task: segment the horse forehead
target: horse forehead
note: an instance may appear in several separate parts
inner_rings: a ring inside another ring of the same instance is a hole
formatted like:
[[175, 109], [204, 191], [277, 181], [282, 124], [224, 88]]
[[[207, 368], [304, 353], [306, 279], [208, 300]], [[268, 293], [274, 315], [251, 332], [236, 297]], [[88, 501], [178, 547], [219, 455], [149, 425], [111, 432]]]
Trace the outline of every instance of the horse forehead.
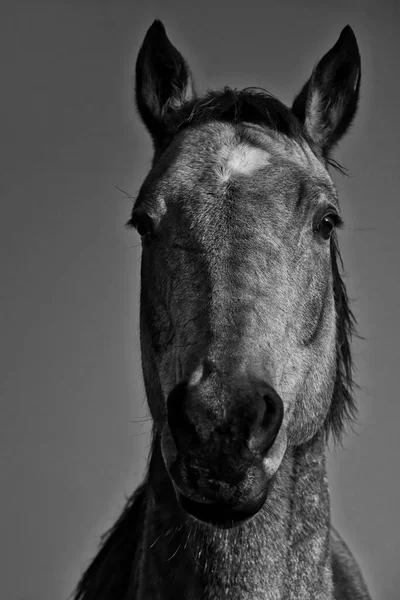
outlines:
[[268, 167], [275, 170], [280, 168], [288, 170], [302, 177], [307, 176], [318, 179], [329, 186], [333, 184], [328, 172], [306, 143], [301, 144], [297, 141], [276, 132], [257, 125], [245, 124], [234, 126], [230, 124], [216, 123], [190, 132], [181, 148], [176, 175], [180, 178], [185, 178], [189, 173], [196, 178], [196, 174], [202, 177], [205, 169], [217, 175], [220, 181], [226, 182], [237, 176], [250, 177], [263, 169], [268, 176]]

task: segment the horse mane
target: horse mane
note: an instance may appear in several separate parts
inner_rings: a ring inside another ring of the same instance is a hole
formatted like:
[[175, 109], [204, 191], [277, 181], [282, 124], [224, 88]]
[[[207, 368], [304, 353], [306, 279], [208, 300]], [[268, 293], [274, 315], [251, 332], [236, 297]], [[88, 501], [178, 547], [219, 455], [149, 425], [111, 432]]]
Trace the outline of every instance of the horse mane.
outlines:
[[124, 600], [128, 591], [133, 594], [135, 590], [131, 589], [137, 555], [139, 542], [142, 536], [146, 498], [146, 484], [144, 483], [136, 489], [134, 493], [128, 500], [121, 515], [113, 526], [106, 533], [101, 536], [101, 548], [81, 578], [75, 593], [74, 600], [108, 600], [112, 598], [116, 600]]
[[336, 378], [329, 411], [325, 423], [325, 429], [327, 438], [331, 433], [336, 442], [340, 441], [345, 429], [346, 423], [353, 423], [356, 417], [357, 412], [354, 394], [355, 384], [353, 378], [353, 362], [351, 348], [351, 341], [356, 332], [356, 321], [353, 313], [349, 305], [349, 299], [342, 275], [343, 269], [343, 263], [338, 244], [336, 233], [331, 239], [331, 257], [334, 297], [336, 313]]
[[214, 120], [230, 122], [236, 124], [240, 122], [246, 122], [264, 125], [293, 139], [300, 143], [305, 142], [301, 123], [289, 108], [267, 91], [261, 88], [248, 87], [242, 90], [238, 90], [226, 87], [221, 91], [210, 91], [203, 97], [184, 104], [179, 110], [170, 111], [166, 116], [166, 126], [169, 133], [173, 135], [190, 126], [197, 126]]

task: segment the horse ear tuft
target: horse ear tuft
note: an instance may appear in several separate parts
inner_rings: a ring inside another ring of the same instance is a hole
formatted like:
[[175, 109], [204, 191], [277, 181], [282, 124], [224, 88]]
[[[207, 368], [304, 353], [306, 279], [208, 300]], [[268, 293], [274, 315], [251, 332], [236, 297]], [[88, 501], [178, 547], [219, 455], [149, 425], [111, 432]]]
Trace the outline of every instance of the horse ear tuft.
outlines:
[[325, 159], [334, 146], [346, 132], [351, 124], [358, 106], [361, 72], [361, 63], [357, 40], [351, 27], [347, 25], [343, 30], [338, 40], [331, 50], [320, 60], [314, 69], [310, 78], [293, 102], [292, 111], [303, 124], [305, 133], [310, 141]]
[[155, 143], [160, 143], [165, 133], [167, 116], [172, 112], [179, 110], [182, 105], [195, 98], [192, 77], [188, 65], [180, 53], [168, 39], [163, 23], [156, 19], [147, 32], [138, 56], [136, 64], [136, 102], [139, 113], [144, 123], [152, 136]]

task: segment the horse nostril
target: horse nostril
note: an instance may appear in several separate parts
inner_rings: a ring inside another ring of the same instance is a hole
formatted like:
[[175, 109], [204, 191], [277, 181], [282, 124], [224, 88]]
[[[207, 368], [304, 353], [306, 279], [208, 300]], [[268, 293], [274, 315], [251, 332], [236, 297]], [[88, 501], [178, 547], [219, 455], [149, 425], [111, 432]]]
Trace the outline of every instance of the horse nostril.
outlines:
[[275, 390], [269, 385], [268, 390], [262, 397], [263, 403], [259, 402], [260, 411], [263, 411], [261, 424], [253, 428], [250, 436], [249, 445], [250, 449], [266, 454], [272, 446], [276, 438], [282, 423], [284, 410], [282, 400]]
[[178, 451], [184, 453], [188, 451], [197, 440], [196, 428], [189, 418], [188, 409], [188, 397], [187, 382], [183, 381], [172, 390], [167, 399], [167, 420], [173, 438]]

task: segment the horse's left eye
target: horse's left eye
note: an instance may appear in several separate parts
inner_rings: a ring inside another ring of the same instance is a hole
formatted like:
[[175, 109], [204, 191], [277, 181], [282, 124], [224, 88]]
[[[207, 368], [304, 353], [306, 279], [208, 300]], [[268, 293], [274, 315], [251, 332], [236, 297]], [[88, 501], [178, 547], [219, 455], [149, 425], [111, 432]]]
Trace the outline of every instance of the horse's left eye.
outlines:
[[332, 233], [335, 228], [337, 220], [334, 214], [328, 214], [323, 217], [319, 224], [318, 231], [325, 240], [329, 239]]

